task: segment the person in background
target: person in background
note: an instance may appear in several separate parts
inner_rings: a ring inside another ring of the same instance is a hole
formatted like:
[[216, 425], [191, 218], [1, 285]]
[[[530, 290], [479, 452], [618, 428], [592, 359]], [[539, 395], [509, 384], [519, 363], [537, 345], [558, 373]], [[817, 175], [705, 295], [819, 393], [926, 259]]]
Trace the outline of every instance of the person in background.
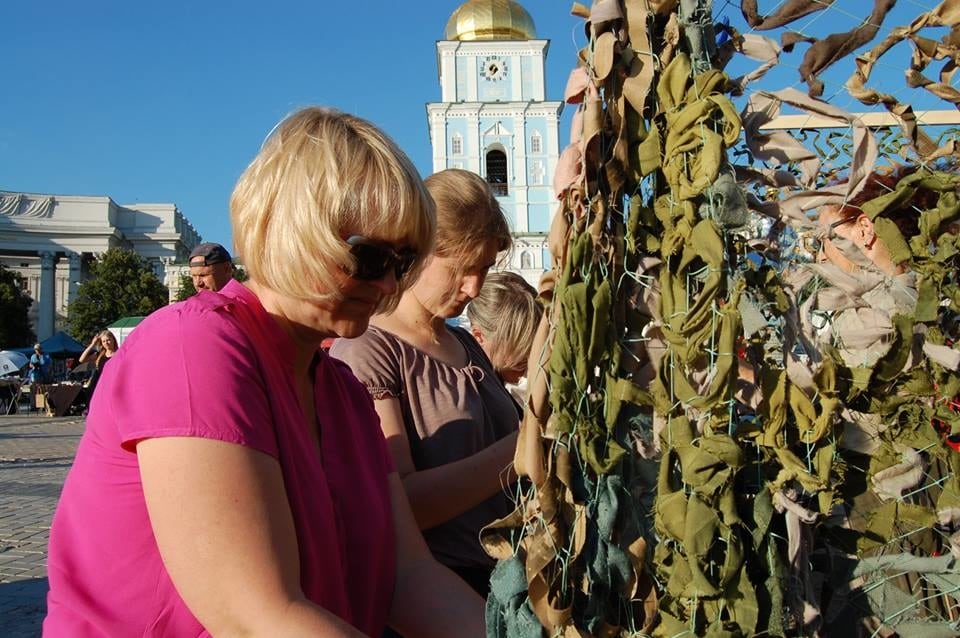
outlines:
[[79, 363], [93, 362], [94, 369], [86, 386], [88, 394], [92, 396], [94, 390], [105, 365], [115, 354], [119, 348], [116, 339], [110, 330], [105, 329], [95, 335], [88, 346], [79, 357]]
[[30, 390], [33, 396], [31, 405], [35, 407], [42, 407], [46, 405], [45, 398], [43, 403], [39, 403], [38, 395], [45, 397], [46, 390], [45, 386], [51, 382], [51, 371], [52, 361], [51, 356], [43, 352], [42, 344], [36, 343], [34, 346], [34, 351], [29, 360], [27, 378], [30, 384]]
[[46, 636], [379, 636], [387, 623], [408, 635], [427, 638], [484, 637], [483, 600], [431, 556], [416, 525], [378, 424], [371, 398], [346, 366], [320, 351], [320, 341], [331, 336], [359, 337], [377, 309], [391, 308], [416, 279], [433, 244], [435, 208], [410, 160], [378, 129], [367, 121], [333, 110], [314, 107], [295, 112], [276, 127], [235, 186], [230, 205], [233, 236], [251, 276], [245, 285], [232, 279], [217, 293], [201, 293], [152, 313], [138, 327], [104, 370], [52, 524], [48, 556], [49, 594], [43, 630]]
[[44, 353], [41, 343], [37, 343], [33, 347], [34, 351], [30, 358], [28, 366], [28, 378], [31, 384], [45, 384], [50, 382], [50, 370], [52, 362], [50, 355]]
[[215, 292], [221, 289], [231, 280], [233, 273], [233, 265], [231, 255], [222, 245], [215, 243], [202, 243], [193, 249], [189, 258], [190, 275], [196, 291], [209, 290]]
[[[842, 402], [837, 416], [843, 428], [834, 453], [846, 470], [842, 510], [835, 508], [832, 515], [845, 511], [844, 528], [860, 560], [882, 555], [897, 556], [908, 563], [949, 554], [960, 527], [960, 518], [946, 514], [945, 503], [957, 493], [956, 439], [943, 415], [960, 401], [951, 377], [958, 370], [956, 300], [949, 300], [949, 284], [957, 275], [957, 229], [950, 222], [956, 213], [960, 182], [955, 166], [942, 170], [926, 165], [905, 165], [869, 174], [862, 189], [842, 204], [821, 206], [818, 217], [822, 245], [816, 262], [805, 267], [813, 275], [803, 283], [801, 312], [810, 358], [836, 366], [836, 392]], [[954, 613], [955, 599], [936, 591], [910, 612], [917, 623], [938, 622]], [[917, 572], [892, 570], [882, 583], [889, 596], [911, 600], [917, 589]], [[865, 608], [850, 616], [861, 626], [879, 627], [875, 633], [887, 630], [888, 617], [875, 616]], [[878, 586], [859, 577], [852, 586], [826, 585], [839, 597], [857, 587]], [[878, 523], [891, 500], [898, 503], [892, 529]], [[849, 600], [829, 601], [831, 608], [856, 608]], [[836, 554], [847, 554], [846, 543]]]
[[486, 595], [494, 562], [483, 550], [477, 537], [481, 528], [513, 510], [503, 486], [512, 480], [511, 470], [520, 413], [481, 347], [465, 329], [448, 326], [446, 320], [460, 315], [468, 303], [479, 295], [488, 270], [512, 242], [506, 219], [488, 184], [475, 173], [450, 168], [424, 180], [437, 208], [437, 241], [419, 280], [403, 294], [396, 309], [375, 317], [371, 329], [357, 339], [336, 339], [330, 354], [347, 362], [371, 394], [395, 464], [405, 486], [415, 517], [435, 557], [463, 577], [477, 592]]
[[[894, 171], [873, 173], [860, 192], [842, 205], [824, 205], [819, 210], [818, 221], [822, 244], [815, 263], [806, 268], [820, 279], [815, 287], [820, 290], [808, 304], [810, 311], [801, 315], [810, 322], [810, 334], [818, 341], [821, 348], [829, 344], [836, 348], [847, 365], [871, 367], [894, 346], [894, 325], [896, 315], [913, 315], [918, 298], [917, 275], [908, 264], [895, 262], [891, 249], [876, 231], [875, 222], [861, 209], [861, 205], [891, 192], [901, 179], [914, 173], [914, 167], [904, 167]], [[884, 212], [883, 218], [894, 226], [907, 241], [918, 234], [919, 211], [936, 205], [936, 193], [917, 187], [909, 200]], [[816, 333], [811, 328], [814, 321], [824, 326]]]
[[470, 322], [470, 332], [484, 350], [501, 379], [518, 402], [523, 405], [525, 398], [525, 391], [521, 384], [527, 373], [527, 365], [534, 338], [544, 309], [537, 299], [537, 292], [522, 276], [511, 272], [498, 272], [489, 274], [478, 296], [467, 306], [466, 315]]

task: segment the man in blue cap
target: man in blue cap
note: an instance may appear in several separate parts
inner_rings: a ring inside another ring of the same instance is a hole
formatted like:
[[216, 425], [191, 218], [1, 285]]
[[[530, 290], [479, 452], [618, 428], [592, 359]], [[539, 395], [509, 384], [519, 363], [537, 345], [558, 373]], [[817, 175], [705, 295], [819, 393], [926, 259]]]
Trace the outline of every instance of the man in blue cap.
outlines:
[[229, 253], [222, 245], [215, 243], [201, 243], [191, 252], [189, 260], [190, 274], [196, 291], [205, 290], [218, 291], [229, 282], [233, 273], [232, 259]]

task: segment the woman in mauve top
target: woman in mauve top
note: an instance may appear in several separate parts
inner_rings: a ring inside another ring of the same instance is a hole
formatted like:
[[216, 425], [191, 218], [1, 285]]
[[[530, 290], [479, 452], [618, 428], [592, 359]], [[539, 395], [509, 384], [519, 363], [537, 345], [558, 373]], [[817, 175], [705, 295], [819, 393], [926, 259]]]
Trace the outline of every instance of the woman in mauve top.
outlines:
[[403, 294], [396, 309], [373, 318], [371, 330], [357, 339], [337, 339], [330, 354], [347, 362], [371, 393], [389, 448], [410, 500], [415, 516], [435, 557], [485, 595], [494, 561], [484, 553], [477, 538], [481, 528], [513, 510], [504, 488], [514, 478], [511, 471], [520, 413], [479, 344], [465, 330], [448, 326], [445, 320], [460, 315], [469, 301], [478, 296], [489, 268], [495, 264], [498, 254], [512, 246], [506, 218], [486, 182], [474, 173], [450, 168], [424, 180], [437, 206], [437, 242], [419, 280]]
[[435, 223], [434, 206], [408, 159], [384, 134], [364, 120], [323, 108], [308, 108], [291, 115], [277, 127], [238, 182], [230, 203], [235, 244], [251, 277], [246, 285], [232, 281], [218, 293], [207, 291], [154, 313], [137, 328], [104, 372], [88, 416], [87, 426], [55, 515], [50, 537], [48, 613], [43, 628], [47, 636], [379, 636], [387, 624], [411, 636], [483, 636], [482, 600], [431, 556], [417, 529], [365, 389], [345, 366], [319, 351], [324, 337], [362, 335], [374, 311], [392, 307], [420, 273], [422, 257], [431, 251]]

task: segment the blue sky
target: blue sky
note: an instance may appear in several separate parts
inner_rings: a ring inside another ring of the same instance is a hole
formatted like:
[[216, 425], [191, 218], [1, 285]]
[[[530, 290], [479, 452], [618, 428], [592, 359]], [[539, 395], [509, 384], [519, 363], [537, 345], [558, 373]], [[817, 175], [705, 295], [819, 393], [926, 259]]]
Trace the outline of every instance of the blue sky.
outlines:
[[[442, 38], [446, 21], [460, 3], [437, 0], [404, 3], [361, 0], [349, 3], [240, 0], [232, 3], [173, 0], [161, 2], [39, 0], [10, 2], [0, 9], [0, 21], [6, 25], [0, 47], [4, 98], [0, 98], [0, 189], [57, 194], [108, 195], [119, 203], [175, 202], [205, 238], [229, 245], [228, 199], [234, 183], [274, 124], [293, 109], [310, 104], [326, 104], [366, 117], [385, 129], [411, 157], [423, 175], [432, 170], [425, 104], [440, 98], [434, 42]], [[583, 33], [578, 19], [569, 16], [567, 4], [542, 0], [526, 2], [541, 37], [550, 38], [548, 91], [552, 99], [560, 99], [575, 52], [572, 32]]]
[[[425, 176], [432, 166], [424, 103], [440, 99], [434, 46], [459, 1], [391, 2], [376, 0], [294, 2], [289, 0], [214, 2], [102, 0], [9, 0], [0, 10], [4, 33], [0, 41], [0, 190], [83, 195], [108, 195], [119, 203], [175, 202], [206, 240], [231, 244], [227, 204], [234, 183], [273, 125], [287, 113], [307, 104], [327, 104], [369, 118], [393, 136]], [[581, 20], [569, 15], [571, 0], [521, 0], [533, 17], [539, 37], [552, 40], [547, 61], [547, 99], [560, 99], [578, 48], [585, 44]], [[868, 12], [866, 0], [838, 0], [836, 9], [813, 15], [803, 26], [809, 31], [849, 29]], [[933, 0], [902, 0], [883, 26], [902, 24]], [[795, 81], [799, 57], [786, 64], [776, 89]], [[715, 6], [742, 27], [738, 6], [715, 0]], [[561, 127], [561, 145], [568, 139], [569, 107]], [[760, 8], [772, 9], [772, 0]]]

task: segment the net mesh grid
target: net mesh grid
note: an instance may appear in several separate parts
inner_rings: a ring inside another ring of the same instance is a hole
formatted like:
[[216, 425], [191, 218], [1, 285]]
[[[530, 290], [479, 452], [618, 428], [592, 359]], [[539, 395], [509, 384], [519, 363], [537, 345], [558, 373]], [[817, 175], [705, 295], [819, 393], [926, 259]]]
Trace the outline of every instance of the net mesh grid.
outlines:
[[[733, 227], [711, 222], [723, 256], [712, 265], [696, 254], [678, 269], [695, 227], [723, 217], [727, 205], [712, 191], [681, 197], [662, 171], [669, 158], [633, 179], [617, 180], [618, 143], [632, 125], [641, 143], [657, 129], [667, 135], [657, 87], [668, 70], [661, 49], [630, 50], [655, 66], [645, 110], [624, 114], [623, 83], [596, 74], [600, 44], [613, 31], [621, 56], [632, 45], [639, 2], [599, 2], [574, 10], [587, 19], [583, 59], [602, 113], [600, 131], [583, 144], [581, 177], [561, 196], [564, 227], [552, 249], [559, 258], [547, 287], [547, 332], [531, 359], [531, 378], [541, 377], [545, 391], [529, 400], [523, 428], [535, 429], [534, 451], [520, 446], [514, 516], [485, 530], [487, 549], [500, 560], [487, 608], [490, 636], [797, 635], [957, 635], [960, 574], [951, 551], [955, 523], [936, 519], [960, 503], [937, 503], [956, 491], [956, 452], [925, 429], [927, 419], [955, 397], [930, 395], [937, 384], [957, 390], [956, 371], [928, 361], [896, 366], [881, 379], [841, 363], [842, 336], [817, 355], [837, 368], [802, 387], [787, 374], [788, 355], [815, 358], [797, 343], [813, 335], [788, 335], [800, 292], [787, 276], [816, 262], [816, 207], [805, 211], [807, 225], [750, 208], [747, 223]], [[760, 32], [745, 24], [739, 3], [642, 2], [647, 45], [661, 39], [672, 17], [683, 26], [670, 56], [696, 56], [691, 40], [711, 41], [724, 19], [734, 34], [778, 35], [789, 30], [811, 39], [863, 25], [862, 4], [838, 1], [776, 29]], [[849, 111], [887, 113], [883, 104], [864, 105], [845, 90], [853, 59], [932, 6], [910, 0], [886, 16], [872, 39], [819, 74], [826, 86], [819, 100]], [[822, 161], [814, 188], [823, 188], [850, 171], [856, 149], [855, 128], [811, 128], [814, 112], [790, 133]], [[868, 128], [877, 145], [877, 166], [903, 163], [952, 173], [952, 151], [935, 160], [917, 155], [904, 131], [887, 125]], [[884, 453], [847, 453], [844, 429], [852, 411], [905, 420], [911, 413], [902, 406], [917, 407], [921, 416], [912, 431], [891, 422], [874, 435]], [[741, 133], [733, 144], [723, 145], [718, 174], [738, 168], [775, 169], [800, 177], [800, 162], [757, 160]], [[678, 533], [668, 511], [680, 501], [713, 519], [707, 541]], [[926, 108], [945, 107], [921, 88], [876, 81], [896, 102]], [[878, 499], [869, 485], [882, 471], [914, 474], [895, 499]], [[741, 112], [751, 94], [807, 86], [798, 79], [783, 84], [773, 72], [731, 98]], [[740, 180], [739, 187], [762, 202], [780, 203], [798, 187]], [[636, 299], [651, 295], [658, 311], [673, 274], [680, 279], [670, 312], [643, 316]], [[750, 339], [729, 305], [746, 298], [763, 320]], [[904, 72], [904, 41], [874, 63], [873, 76]], [[940, 150], [956, 142], [958, 126], [924, 124], [922, 114], [918, 124]], [[753, 364], [755, 403], [740, 396], [744, 359]], [[723, 125], [715, 115], [696, 121], [701, 141], [718, 135]], [[644, 220], [633, 225], [660, 235], [641, 247], [631, 232], [632, 206]], [[923, 322], [923, 336], [934, 326], [955, 339], [957, 322], [940, 317]], [[801, 50], [780, 57], [775, 69], [799, 75]], [[703, 159], [688, 150], [681, 154], [682, 175], [698, 172]], [[524, 587], [505, 585], [506, 565], [523, 565]], [[871, 392], [873, 404], [897, 394], [903, 403], [879, 409], [864, 398]], [[821, 278], [805, 292], [817, 296], [833, 286]], [[695, 101], [710, 98], [695, 82], [685, 93]], [[894, 510], [884, 534], [877, 530], [879, 513]], [[939, 306], [956, 315], [958, 298], [943, 298]], [[667, 252], [662, 243], [677, 231], [685, 235]], [[660, 355], [653, 377], [637, 370]], [[710, 56], [691, 64], [700, 72], [714, 64]], [[936, 26], [932, 39], [945, 38], [949, 28]], [[770, 15], [788, 2], [761, 7]], [[639, 263], [651, 257], [661, 260], [650, 268]], [[763, 432], [779, 418], [780, 432]], [[598, 290], [608, 284], [610, 304]]]

